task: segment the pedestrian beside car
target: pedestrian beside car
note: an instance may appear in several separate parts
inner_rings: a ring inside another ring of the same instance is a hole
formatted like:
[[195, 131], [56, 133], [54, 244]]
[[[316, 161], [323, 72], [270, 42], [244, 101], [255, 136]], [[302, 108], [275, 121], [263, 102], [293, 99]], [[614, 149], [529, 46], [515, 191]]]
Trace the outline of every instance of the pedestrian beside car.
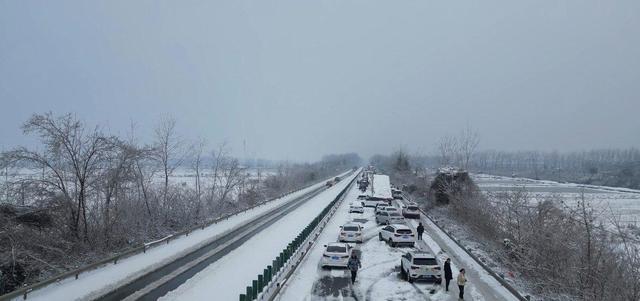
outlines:
[[451, 260], [450, 258], [447, 258], [444, 264], [445, 284], [446, 291], [449, 291], [449, 286], [450, 282], [452, 279]]
[[351, 275], [352, 285], [355, 281], [357, 276], [357, 272], [360, 267], [361, 267], [361, 263], [358, 257], [355, 253], [353, 253], [347, 264], [347, 268], [351, 271]]
[[418, 240], [422, 240], [422, 236], [424, 232], [424, 227], [421, 222], [420, 222], [417, 228], [417, 232], [418, 236], [417, 238]]
[[467, 280], [465, 276], [465, 269], [461, 269], [459, 272], [457, 279], [457, 283], [459, 288], [459, 298], [460, 300], [464, 300], [464, 288], [466, 284]]

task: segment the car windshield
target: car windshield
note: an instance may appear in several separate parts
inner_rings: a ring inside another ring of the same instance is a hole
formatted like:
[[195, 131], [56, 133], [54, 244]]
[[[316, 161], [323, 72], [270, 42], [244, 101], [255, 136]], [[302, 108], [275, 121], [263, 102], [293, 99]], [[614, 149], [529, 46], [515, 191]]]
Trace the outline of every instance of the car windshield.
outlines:
[[393, 212], [389, 214], [391, 215], [389, 216], [394, 217], [400, 217], [400, 214]]
[[344, 229], [342, 230], [347, 231], [352, 231], [354, 232], [359, 230], [358, 227], [354, 226], [346, 226], [342, 228]]
[[337, 253], [346, 253], [346, 248], [342, 246], [328, 246], [326, 251], [328, 252]]
[[409, 229], [398, 229], [396, 232], [399, 234], [410, 234], [413, 232]]
[[407, 207], [409, 210], [418, 210], [418, 207], [416, 206], [411, 206]]
[[432, 266], [433, 265], [437, 265], [437, 262], [435, 258], [414, 258], [413, 263], [413, 264], [418, 265], [428, 265]]

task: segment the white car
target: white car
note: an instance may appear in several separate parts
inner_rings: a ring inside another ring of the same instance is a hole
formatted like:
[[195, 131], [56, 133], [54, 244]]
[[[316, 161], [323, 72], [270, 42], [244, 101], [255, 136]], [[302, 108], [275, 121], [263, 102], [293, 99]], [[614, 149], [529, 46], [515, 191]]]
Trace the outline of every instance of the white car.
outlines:
[[374, 209], [374, 213], [376, 214], [385, 207], [386, 207], [390, 206], [386, 204], [377, 204]]
[[353, 250], [351, 246], [345, 243], [331, 243], [324, 245], [325, 249], [320, 263], [322, 268], [329, 267], [347, 267], [347, 264]]
[[402, 194], [402, 190], [396, 188], [392, 188], [392, 195], [394, 199], [403, 199]]
[[358, 204], [350, 204], [349, 213], [364, 213], [364, 207], [362, 205]]
[[399, 212], [398, 209], [392, 206], [383, 205], [385, 206], [380, 205], [378, 206], [377, 206], [375, 210], [375, 214], [377, 214], [381, 212], [387, 212], [389, 213], [394, 212], [398, 213]]
[[387, 225], [392, 224], [404, 224], [405, 220], [399, 213], [395, 212], [390, 212], [383, 211], [381, 212], [377, 213], [375, 218], [378, 225], [385, 224]]
[[340, 227], [341, 229], [339, 236], [339, 242], [363, 242], [363, 227], [359, 224], [353, 223], [349, 223]]
[[399, 245], [408, 245], [412, 247], [414, 246], [417, 238], [415, 234], [412, 229], [405, 225], [395, 224], [384, 226], [379, 233], [379, 240], [388, 242], [393, 248]]
[[370, 198], [362, 201], [362, 205], [365, 207], [376, 207], [376, 205], [381, 204], [389, 205], [389, 202], [385, 200], [376, 199], [372, 199]]
[[420, 217], [420, 211], [418, 206], [414, 203], [411, 203], [403, 207], [402, 211], [402, 215], [406, 218], [415, 218], [419, 219]]
[[417, 280], [428, 280], [433, 281], [437, 284], [440, 284], [442, 280], [442, 274], [439, 262], [436, 256], [428, 252], [408, 251], [401, 259], [401, 275], [410, 282]]

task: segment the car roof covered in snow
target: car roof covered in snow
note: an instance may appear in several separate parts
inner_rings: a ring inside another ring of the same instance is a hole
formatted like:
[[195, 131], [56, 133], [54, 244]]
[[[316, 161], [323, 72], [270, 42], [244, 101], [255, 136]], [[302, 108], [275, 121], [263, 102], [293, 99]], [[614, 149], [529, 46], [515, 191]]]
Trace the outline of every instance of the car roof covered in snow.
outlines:
[[431, 252], [421, 251], [410, 251], [407, 253], [409, 253], [415, 258], [435, 258], [435, 257]]
[[344, 227], [359, 227], [360, 225], [356, 223], [350, 223], [352, 222], [348, 223], [347, 223], [342, 226]]
[[407, 226], [402, 224], [392, 224], [391, 226], [395, 228], [397, 230], [410, 230], [412, 229]]
[[344, 247], [348, 247], [348, 244], [347, 243], [333, 242], [332, 243], [328, 243], [327, 246], [335, 246]]

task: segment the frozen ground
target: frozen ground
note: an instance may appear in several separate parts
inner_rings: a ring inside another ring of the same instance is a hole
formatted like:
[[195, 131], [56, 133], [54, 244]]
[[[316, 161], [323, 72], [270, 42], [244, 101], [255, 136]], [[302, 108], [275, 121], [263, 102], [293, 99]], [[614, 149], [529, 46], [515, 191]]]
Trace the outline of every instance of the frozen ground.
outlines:
[[[348, 204], [356, 200], [359, 191], [354, 188], [350, 192], [338, 211], [331, 220], [312, 249], [286, 285], [277, 300], [282, 301], [358, 300], [457, 300], [458, 288], [453, 282], [449, 292], [444, 291], [444, 286], [421, 282], [411, 284], [401, 279], [399, 273], [400, 257], [410, 248], [392, 248], [377, 238], [380, 227], [375, 224], [373, 208], [366, 208], [364, 214], [348, 214]], [[453, 261], [452, 268], [455, 279], [459, 265], [466, 267], [469, 283], [466, 288], [465, 300], [517, 300], [511, 294], [492, 278], [478, 265], [451, 241], [443, 240], [444, 233], [438, 233], [434, 227], [426, 224], [425, 242], [420, 242], [416, 247], [423, 250], [433, 250], [441, 260], [451, 256]], [[344, 269], [323, 270], [319, 265], [325, 244], [336, 241], [340, 225], [349, 221], [358, 222], [364, 225], [365, 243], [356, 244], [356, 252], [361, 255], [362, 266], [355, 284], [351, 285], [349, 272]], [[411, 227], [417, 226], [417, 221], [410, 221]]]
[[355, 174], [335, 185], [268, 227], [228, 254], [205, 269], [176, 289], [159, 300], [237, 300], [240, 293], [245, 292], [245, 288], [264, 270], [287, 244], [295, 238], [322, 209], [326, 207], [349, 182]]
[[[177, 258], [190, 251], [195, 249], [222, 234], [257, 216], [292, 200], [312, 190], [324, 185], [324, 181], [300, 191], [239, 214], [228, 219], [212, 225], [202, 230], [195, 231], [188, 236], [183, 236], [172, 240], [169, 244], [152, 248], [145, 253], [135, 255], [121, 260], [116, 264], [110, 264], [98, 269], [80, 274], [78, 281], [72, 278], [64, 280], [35, 291], [29, 294], [29, 300], [45, 300], [49, 301], [60, 300], [72, 300], [85, 299], [123, 284], [128, 280], [143, 274]], [[322, 194], [326, 195], [338, 193], [333, 189]]]
[[517, 189], [526, 189], [532, 196], [534, 200], [542, 200], [548, 197], [559, 197], [569, 206], [573, 205], [578, 198], [584, 193], [585, 199], [589, 200], [591, 204], [598, 208], [604, 213], [603, 218], [608, 219], [615, 217], [619, 217], [621, 222], [626, 223], [636, 223], [640, 222], [640, 191], [632, 189], [567, 183], [561, 183], [552, 181], [536, 180], [524, 178], [514, 178], [481, 174], [473, 174], [473, 179], [486, 194]]

